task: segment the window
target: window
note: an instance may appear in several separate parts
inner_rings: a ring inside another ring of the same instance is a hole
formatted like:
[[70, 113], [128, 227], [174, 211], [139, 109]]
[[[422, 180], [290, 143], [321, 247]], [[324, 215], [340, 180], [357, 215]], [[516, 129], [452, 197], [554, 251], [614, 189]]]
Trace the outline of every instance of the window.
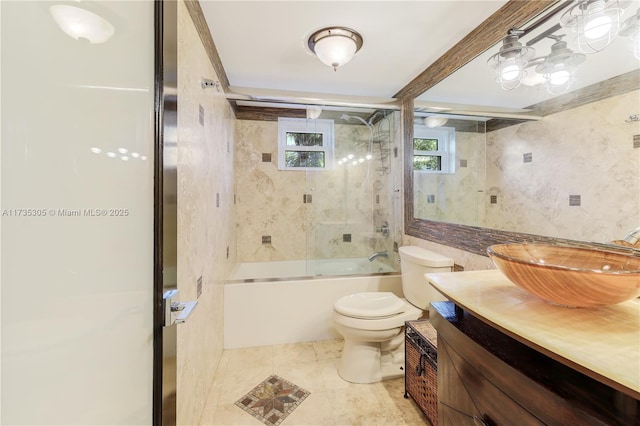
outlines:
[[295, 170], [326, 169], [333, 165], [334, 131], [334, 120], [318, 120], [290, 118], [279, 118], [278, 123], [279, 140], [278, 155], [278, 169], [283, 170]]
[[414, 128], [413, 151], [413, 171], [432, 173], [455, 173], [455, 129], [451, 127], [430, 128], [426, 126], [416, 125]]

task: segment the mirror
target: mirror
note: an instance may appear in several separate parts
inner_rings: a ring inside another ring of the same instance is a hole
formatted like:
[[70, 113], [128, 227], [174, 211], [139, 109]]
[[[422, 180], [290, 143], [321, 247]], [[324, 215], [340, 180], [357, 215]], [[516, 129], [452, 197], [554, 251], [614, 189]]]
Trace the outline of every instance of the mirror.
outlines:
[[[413, 198], [415, 218], [473, 226], [479, 226], [483, 223], [481, 215], [486, 165], [486, 119], [482, 117], [478, 118], [443, 116], [427, 116], [418, 113], [414, 115], [413, 173], [414, 191]], [[441, 122], [435, 122], [434, 118], [439, 118]]]
[[[455, 126], [455, 168], [453, 173], [413, 170], [416, 152], [405, 142], [411, 153], [405, 155], [406, 166], [413, 169], [405, 174], [407, 191], [405, 195], [408, 234], [428, 239], [436, 223], [452, 224], [447, 230], [457, 232], [471, 226], [482, 236], [501, 235], [507, 239], [516, 237], [508, 233], [522, 233], [555, 238], [606, 243], [620, 238], [640, 224], [640, 122], [636, 119], [640, 113], [640, 63], [629, 47], [631, 38], [619, 36], [599, 53], [588, 55], [578, 68], [576, 79], [569, 91], [560, 95], [549, 93], [544, 85], [530, 86], [524, 84], [511, 91], [502, 90], [486, 60], [499, 51], [502, 43], [497, 44], [416, 98], [414, 134], [419, 135], [425, 115], [446, 116], [446, 106], [474, 102], [485, 112], [492, 107], [504, 117], [511, 109], [513, 118], [524, 110], [531, 113], [527, 122], [489, 119], [472, 131], [464, 131]], [[534, 40], [532, 45], [541, 56], [547, 55], [554, 41], [543, 34], [571, 36], [566, 28], [556, 29], [559, 18], [555, 17], [521, 38], [523, 46]], [[626, 8], [623, 20], [636, 13], [638, 1]], [[479, 246], [492, 242], [490, 237]]]

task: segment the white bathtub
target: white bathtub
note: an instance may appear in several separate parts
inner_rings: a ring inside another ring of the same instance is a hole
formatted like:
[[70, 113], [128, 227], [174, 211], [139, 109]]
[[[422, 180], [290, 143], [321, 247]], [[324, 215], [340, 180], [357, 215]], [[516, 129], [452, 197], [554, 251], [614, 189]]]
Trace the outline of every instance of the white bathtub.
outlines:
[[381, 273], [391, 273], [396, 271], [392, 268], [376, 259], [372, 263], [365, 258], [351, 258], [347, 259], [328, 259], [260, 262], [246, 262], [237, 264], [230, 276], [228, 280], [267, 279], [292, 278], [296, 277], [349, 275]]
[[[402, 298], [401, 278], [390, 267], [378, 261], [370, 262], [366, 259], [341, 259], [337, 260], [266, 262], [240, 263], [225, 283], [224, 292], [224, 345], [226, 349], [330, 339], [340, 337], [333, 327], [332, 320], [333, 304], [340, 297], [357, 292], [368, 291], [391, 291]], [[348, 274], [356, 271], [361, 274], [349, 276], [330, 276], [329, 274]], [[313, 275], [306, 278], [308, 263]]]

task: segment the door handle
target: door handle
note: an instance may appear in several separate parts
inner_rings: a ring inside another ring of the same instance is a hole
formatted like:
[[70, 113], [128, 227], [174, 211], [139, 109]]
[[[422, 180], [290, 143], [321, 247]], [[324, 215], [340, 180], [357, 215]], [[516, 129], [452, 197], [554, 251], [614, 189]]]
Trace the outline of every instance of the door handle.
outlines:
[[164, 328], [177, 324], [181, 324], [186, 322], [189, 316], [195, 308], [198, 302], [197, 300], [185, 302], [178, 301], [179, 293], [177, 289], [171, 289], [173, 290], [168, 290], [163, 293], [163, 310], [164, 314], [163, 323]]
[[178, 304], [181, 309], [177, 311], [178, 313], [175, 318], [175, 324], [180, 324], [185, 323], [188, 317], [196, 306], [199, 301], [195, 300], [181, 303]]

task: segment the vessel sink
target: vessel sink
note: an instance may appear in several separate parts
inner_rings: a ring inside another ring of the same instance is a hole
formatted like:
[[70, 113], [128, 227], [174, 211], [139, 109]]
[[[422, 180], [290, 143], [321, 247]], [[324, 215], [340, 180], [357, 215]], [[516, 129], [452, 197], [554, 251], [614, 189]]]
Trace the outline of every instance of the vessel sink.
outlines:
[[524, 243], [522, 244], [503, 244], [490, 246], [487, 251], [494, 264], [515, 285], [551, 303], [569, 307], [592, 307], [616, 304], [640, 296], [640, 256], [636, 256], [602, 250], [576, 247]]

